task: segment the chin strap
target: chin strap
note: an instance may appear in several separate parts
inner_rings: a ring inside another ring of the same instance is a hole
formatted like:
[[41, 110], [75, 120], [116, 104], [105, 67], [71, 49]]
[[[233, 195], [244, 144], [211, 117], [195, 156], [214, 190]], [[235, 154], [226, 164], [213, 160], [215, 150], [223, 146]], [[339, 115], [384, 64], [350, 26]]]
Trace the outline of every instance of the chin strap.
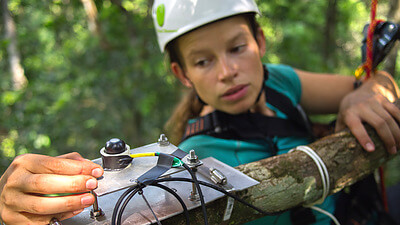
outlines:
[[198, 96], [196, 89], [195, 91], [194, 89], [196, 98], [203, 106], [205, 105], [209, 105], [203, 101], [199, 96], [199, 94]]
[[263, 67], [263, 72], [264, 70], [263, 80], [262, 84], [261, 89], [256, 99], [255, 103], [257, 103], [260, 99], [261, 96], [264, 91], [265, 87], [265, 83], [268, 79], [268, 77], [269, 73], [267, 68], [264, 64]]

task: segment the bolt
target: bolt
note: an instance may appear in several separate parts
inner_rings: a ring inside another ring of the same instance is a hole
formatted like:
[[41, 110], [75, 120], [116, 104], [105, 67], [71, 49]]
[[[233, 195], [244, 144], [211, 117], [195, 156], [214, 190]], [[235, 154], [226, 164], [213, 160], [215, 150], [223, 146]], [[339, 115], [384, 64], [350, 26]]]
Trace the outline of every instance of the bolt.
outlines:
[[192, 184], [192, 190], [190, 194], [189, 199], [191, 201], [199, 201], [200, 199], [199, 195], [197, 191], [196, 185], [193, 183]]
[[194, 150], [190, 150], [189, 153], [189, 155], [188, 160], [190, 164], [195, 165], [199, 163], [199, 160], [197, 155], [196, 155]]
[[196, 155], [194, 150], [190, 150], [188, 155], [184, 158], [184, 162], [191, 168], [192, 168], [192, 169], [202, 165], [203, 163], [199, 160], [197, 155]]
[[97, 199], [97, 195], [92, 191], [89, 192], [95, 197], [95, 199], [92, 210], [90, 212], [90, 216], [91, 218], [95, 218], [100, 217], [104, 215], [104, 213], [101, 208], [99, 208]]
[[168, 141], [168, 139], [165, 134], [161, 134], [158, 140], [158, 144], [161, 146], [167, 146], [171, 143]]

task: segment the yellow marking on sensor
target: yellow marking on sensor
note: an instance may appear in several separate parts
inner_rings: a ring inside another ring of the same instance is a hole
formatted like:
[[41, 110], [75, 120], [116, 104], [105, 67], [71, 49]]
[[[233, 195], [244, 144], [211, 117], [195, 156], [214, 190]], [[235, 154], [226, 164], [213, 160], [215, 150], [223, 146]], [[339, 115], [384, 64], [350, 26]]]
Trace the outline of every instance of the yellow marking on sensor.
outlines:
[[130, 157], [134, 158], [145, 157], [156, 156], [156, 153], [155, 152], [151, 152], [149, 153], [141, 153], [131, 154]]

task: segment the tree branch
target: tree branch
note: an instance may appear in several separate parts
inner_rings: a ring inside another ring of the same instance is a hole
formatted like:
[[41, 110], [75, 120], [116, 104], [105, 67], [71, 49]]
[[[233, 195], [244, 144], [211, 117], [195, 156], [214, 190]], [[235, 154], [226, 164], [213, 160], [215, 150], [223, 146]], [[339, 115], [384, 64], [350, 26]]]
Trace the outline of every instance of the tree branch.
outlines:
[[[322, 188], [321, 179], [317, 167], [312, 159], [304, 153], [299, 151], [294, 152], [265, 159], [236, 167], [237, 169], [260, 182], [260, 184], [243, 191], [237, 193], [237, 195], [254, 205], [268, 212], [275, 213], [283, 211], [299, 206], [312, 203], [319, 199], [322, 194]], [[329, 172], [330, 180], [330, 194], [336, 193], [346, 187], [351, 185], [364, 178], [386, 162], [396, 156], [388, 154], [383, 144], [375, 132], [371, 127], [367, 126], [368, 132], [375, 144], [376, 148], [374, 152], [369, 153], [363, 150], [361, 146], [349, 131], [343, 131], [323, 138], [309, 145], [321, 158], [324, 162]], [[263, 216], [250, 208], [236, 202], [229, 224], [241, 224]], [[220, 224], [226, 207], [227, 198], [225, 197], [207, 205], [207, 211], [210, 224]], [[198, 208], [190, 212], [192, 216], [191, 224], [202, 224], [202, 213]], [[185, 224], [180, 215], [167, 219], [163, 224]], [[398, 100], [395, 105], [400, 109], [400, 103]]]

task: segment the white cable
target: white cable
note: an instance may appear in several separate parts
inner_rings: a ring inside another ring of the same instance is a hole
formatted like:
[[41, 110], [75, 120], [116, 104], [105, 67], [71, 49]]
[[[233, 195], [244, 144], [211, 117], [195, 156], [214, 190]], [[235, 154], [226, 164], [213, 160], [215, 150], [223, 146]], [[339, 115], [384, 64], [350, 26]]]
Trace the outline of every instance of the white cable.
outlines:
[[309, 208], [310, 208], [321, 213], [326, 215], [331, 218], [333, 222], [337, 225], [341, 225], [340, 224], [336, 217], [327, 211], [315, 206], [309, 206]]
[[320, 173], [323, 190], [322, 196], [320, 199], [313, 203], [309, 205], [305, 205], [305, 206], [315, 210], [326, 215], [331, 218], [336, 225], [340, 225], [340, 224], [336, 218], [330, 213], [318, 207], [312, 205], [317, 204], [322, 204], [329, 193], [330, 187], [329, 174], [325, 164], [319, 156], [314, 150], [307, 146], [297, 146], [296, 148], [289, 151], [290, 152], [297, 150], [305, 153], [312, 158], [316, 165]]

